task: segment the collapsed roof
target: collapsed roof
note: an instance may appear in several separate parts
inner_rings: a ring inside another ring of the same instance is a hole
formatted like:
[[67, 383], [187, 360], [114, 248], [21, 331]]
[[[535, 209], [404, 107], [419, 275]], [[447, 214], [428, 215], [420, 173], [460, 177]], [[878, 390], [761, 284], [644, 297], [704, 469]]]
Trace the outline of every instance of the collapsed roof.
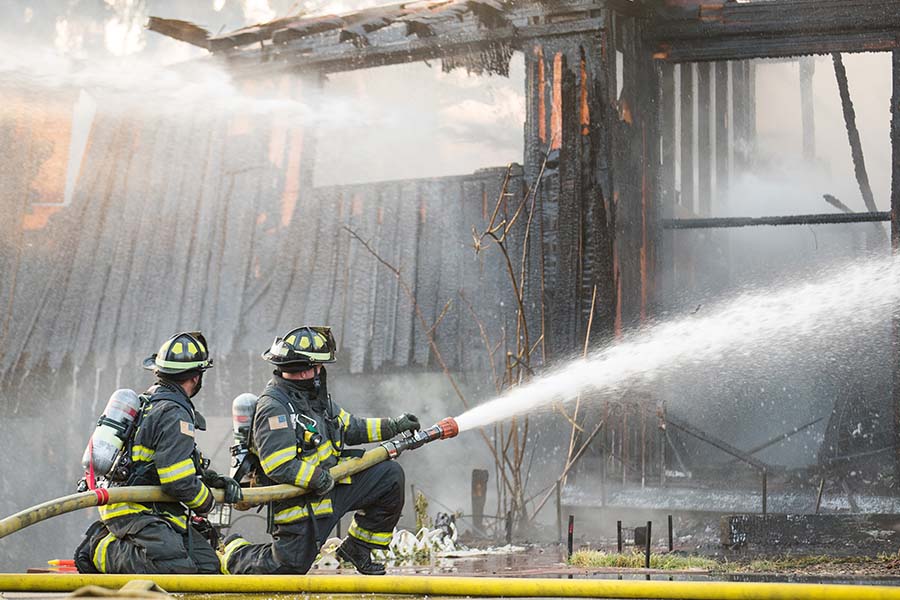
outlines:
[[419, 0], [371, 8], [341, 15], [294, 15], [216, 35], [195, 24], [179, 20], [150, 17], [149, 30], [201, 47], [226, 58], [234, 65], [267, 63], [295, 68], [314, 67], [323, 71], [334, 71], [437, 58], [442, 59], [445, 70], [463, 66], [471, 71], [508, 75], [508, 63], [515, 46], [532, 37], [596, 30], [600, 23], [596, 13], [609, 2], [578, 0]]

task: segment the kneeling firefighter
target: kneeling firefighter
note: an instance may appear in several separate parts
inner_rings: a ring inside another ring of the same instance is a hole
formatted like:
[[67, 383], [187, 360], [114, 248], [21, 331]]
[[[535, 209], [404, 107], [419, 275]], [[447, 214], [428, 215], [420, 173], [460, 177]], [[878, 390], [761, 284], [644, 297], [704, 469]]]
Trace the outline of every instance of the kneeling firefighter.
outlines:
[[[115, 503], [99, 507], [100, 520], [93, 524], [74, 555], [79, 572], [127, 574], [138, 573], [220, 573], [220, 562], [214, 549], [215, 531], [204, 518], [216, 504], [209, 487], [224, 488], [226, 502], [233, 503], [242, 499], [241, 487], [234, 479], [221, 476], [210, 470], [195, 445], [195, 429], [205, 430], [205, 420], [195, 409], [191, 400], [202, 387], [203, 372], [212, 367], [205, 337], [197, 331], [176, 334], [161, 345], [158, 352], [144, 361], [143, 367], [154, 372], [158, 381], [144, 393], [130, 410], [133, 420], [126, 429], [120, 427], [121, 453], [110, 471], [95, 474], [106, 477], [110, 486], [157, 485], [177, 503]], [[94, 452], [96, 431], [87, 450], [88, 487], [94, 488]], [[97, 431], [110, 422], [105, 413], [99, 422]]]
[[270, 507], [270, 531], [274, 541], [266, 544], [252, 544], [237, 536], [227, 537], [222, 571], [235, 574], [307, 573], [328, 535], [346, 512], [357, 511], [337, 554], [354, 565], [361, 574], [380, 575], [385, 573], [384, 565], [372, 561], [371, 550], [388, 547], [404, 504], [404, 472], [398, 463], [388, 461], [335, 483], [328, 470], [343, 458], [357, 455], [348, 446], [388, 439], [401, 432], [419, 430], [418, 418], [408, 413], [397, 418], [358, 418], [341, 409], [331, 399], [327, 389], [325, 364], [334, 362], [336, 345], [329, 327], [298, 327], [277, 340], [261, 357], [275, 366], [274, 376], [258, 399], [250, 431], [248, 459], [257, 461], [254, 476], [260, 485], [289, 484], [310, 489], [311, 494], [273, 503]]

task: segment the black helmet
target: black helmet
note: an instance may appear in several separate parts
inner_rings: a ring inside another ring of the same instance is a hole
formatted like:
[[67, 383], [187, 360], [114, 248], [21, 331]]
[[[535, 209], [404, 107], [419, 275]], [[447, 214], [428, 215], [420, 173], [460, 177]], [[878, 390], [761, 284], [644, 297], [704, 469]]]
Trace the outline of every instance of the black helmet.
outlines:
[[290, 366], [300, 367], [335, 362], [336, 344], [330, 327], [318, 326], [304, 326], [292, 330], [282, 337], [276, 338], [271, 347], [262, 354], [263, 359], [279, 367]]
[[203, 372], [213, 366], [212, 361], [209, 357], [207, 342], [201, 332], [182, 332], [173, 336], [163, 343], [158, 352], [143, 361], [143, 368], [153, 371], [158, 374], [176, 375], [193, 371]]

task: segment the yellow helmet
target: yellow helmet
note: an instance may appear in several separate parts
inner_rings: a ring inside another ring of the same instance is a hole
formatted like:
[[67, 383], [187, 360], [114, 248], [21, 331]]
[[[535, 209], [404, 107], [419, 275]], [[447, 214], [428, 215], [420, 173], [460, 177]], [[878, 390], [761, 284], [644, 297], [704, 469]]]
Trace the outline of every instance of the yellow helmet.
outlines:
[[276, 338], [271, 347], [262, 354], [263, 359], [277, 366], [299, 366], [329, 363], [335, 362], [336, 344], [330, 327], [322, 326], [304, 326], [293, 329], [282, 337]]
[[207, 343], [202, 333], [198, 332], [183, 332], [175, 335], [164, 342], [157, 353], [145, 359], [142, 364], [143, 368], [159, 373], [168, 374], [179, 374], [194, 370], [202, 372], [212, 367], [213, 362], [209, 356]]

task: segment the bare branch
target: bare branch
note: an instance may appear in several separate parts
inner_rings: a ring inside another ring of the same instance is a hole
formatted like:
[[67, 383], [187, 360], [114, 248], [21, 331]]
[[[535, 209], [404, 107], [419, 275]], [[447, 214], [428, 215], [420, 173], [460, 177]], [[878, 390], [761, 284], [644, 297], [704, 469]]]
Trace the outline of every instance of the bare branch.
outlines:
[[436, 329], [439, 325], [447, 313], [452, 304], [452, 299], [449, 299], [444, 306], [441, 312], [430, 329], [428, 331], [429, 334], [433, 334]]
[[[344, 226], [342, 227], [355, 239], [382, 265], [395, 275], [401, 288], [413, 307], [414, 311], [428, 342], [432, 352], [464, 408], [468, 410], [470, 406], [455, 379], [446, 364], [433, 336], [429, 330], [423, 314], [409, 285], [402, 276], [400, 270], [386, 261], [372, 248], [370, 244], [351, 228]], [[501, 462], [496, 449], [488, 437], [483, 428], [479, 428], [479, 433], [493, 455], [495, 462]], [[504, 483], [512, 490], [512, 485], [508, 480], [504, 473]]]

